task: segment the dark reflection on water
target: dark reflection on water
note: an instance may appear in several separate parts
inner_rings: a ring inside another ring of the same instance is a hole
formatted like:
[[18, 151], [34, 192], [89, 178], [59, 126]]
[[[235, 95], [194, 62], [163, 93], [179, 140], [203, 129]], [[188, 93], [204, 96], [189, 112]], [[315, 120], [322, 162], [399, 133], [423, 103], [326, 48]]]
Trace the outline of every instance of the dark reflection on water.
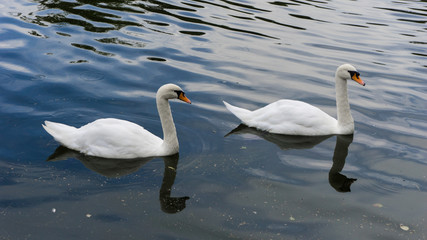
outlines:
[[[117, 178], [137, 172], [140, 168], [154, 158], [117, 159], [112, 159], [89, 156], [67, 148], [63, 146], [59, 146], [52, 155], [48, 157], [47, 161], [55, 161], [66, 160], [70, 158], [78, 159], [85, 167], [97, 173], [110, 178]], [[179, 158], [179, 154], [174, 154], [176, 155], [162, 157], [164, 161], [164, 172], [162, 184], [159, 193], [159, 197], [161, 208], [165, 213], [176, 213], [185, 209], [186, 205], [186, 201], [190, 199], [188, 196], [180, 197], [171, 197], [171, 190], [175, 180]]]
[[[45, 22], [53, 24], [67, 24], [81, 26], [87, 31], [94, 32], [105, 32], [119, 29], [124, 26], [141, 26], [140, 24], [129, 21], [120, 20], [121, 17], [114, 14], [111, 14], [93, 9], [79, 9], [79, 7], [89, 4], [94, 6], [103, 8], [105, 4], [101, 2], [85, 1], [72, 2], [64, 1], [54, 1], [46, 0], [44, 1], [38, 1], [40, 12], [31, 22], [36, 24], [45, 25]], [[98, 27], [88, 21], [100, 22], [108, 24], [113, 26], [107, 27]], [[119, 9], [122, 11], [128, 10], [125, 8], [117, 8], [120, 4], [112, 2], [108, 5], [113, 9]], [[55, 12], [48, 12], [44, 15], [40, 15], [45, 11], [50, 10], [48, 9], [56, 10]], [[77, 19], [76, 20], [75, 15], [84, 17], [85, 20]], [[63, 11], [58, 13], [57, 10], [61, 10]]]
[[[263, 131], [261, 131], [243, 124], [240, 125], [228, 133], [225, 137], [234, 134], [253, 134], [275, 144], [282, 150], [299, 149], [307, 149], [312, 148], [334, 135], [318, 136], [298, 136], [275, 134]], [[329, 172], [329, 183], [337, 192], [351, 192], [350, 186], [358, 179], [345, 177], [341, 172], [344, 167], [348, 153], [348, 149], [353, 140], [353, 135], [336, 135], [336, 143], [332, 160], [333, 162]]]
[[[168, 16], [185, 23], [198, 24], [197, 31], [180, 31], [180, 33], [196, 36], [205, 35], [201, 30], [209, 30], [209, 27], [215, 27], [262, 37], [275, 38], [271, 36], [254, 31], [233, 27], [204, 20], [198, 16], [184, 13], [196, 13], [198, 8], [204, 8], [203, 6], [187, 3], [181, 3], [190, 7], [186, 7], [155, 0], [139, 1], [96, 1], [80, 0], [75, 2], [43, 0], [35, 2], [39, 2], [39, 11], [33, 16], [29, 15], [20, 17], [24, 20], [43, 26], [47, 24], [66, 24], [84, 27], [85, 31], [101, 33], [105, 33], [114, 30], [119, 30], [125, 27], [133, 26], [146, 28], [152, 31], [170, 34], [156, 29], [155, 26], [165, 27], [170, 25], [170, 22], [154, 21], [143, 15], [154, 13], [164, 16]], [[224, 5], [205, 1], [197, 1], [206, 4], [210, 4], [249, 15], [254, 15], [250, 12], [237, 9], [238, 8], [267, 12], [270, 11], [257, 8], [252, 6], [231, 1], [223, 1]], [[139, 14], [143, 21], [125, 20], [126, 13]], [[303, 30], [302, 28], [286, 24], [280, 24], [280, 25]], [[260, 20], [276, 23], [274, 20], [259, 17]]]
[[334, 135], [316, 136], [297, 136], [289, 135], [275, 134], [263, 131], [260, 131], [255, 128], [249, 127], [241, 123], [240, 125], [228, 133], [225, 137], [226, 137], [232, 134], [252, 134], [262, 138], [277, 145], [280, 149], [284, 150], [293, 149], [308, 149], [313, 147], [325, 140], [333, 136]]
[[[144, 44], [140, 41], [132, 39], [137, 35], [147, 31], [153, 34], [170, 35], [187, 35], [195, 38], [204, 36], [208, 32], [218, 29], [230, 31], [273, 40], [283, 40], [283, 36], [273, 31], [269, 31], [260, 26], [264, 23], [270, 28], [274, 25], [295, 30], [310, 31], [312, 21], [333, 26], [334, 22], [328, 19], [329, 15], [317, 17], [311, 16], [302, 12], [290, 12], [282, 18], [275, 17], [275, 10], [267, 7], [261, 8], [251, 4], [233, 1], [213, 1], [196, 0], [189, 2], [170, 2], [154, 0], [138, 1], [127, 0], [123, 1], [95, 1], [81, 0], [72, 2], [56, 0], [38, 0], [37, 11], [26, 14], [18, 14], [22, 20], [42, 26], [49, 26], [53, 24], [59, 26], [80, 26], [87, 32], [104, 33], [126, 29], [124, 33], [127, 37], [102, 37], [94, 40], [102, 43], [115, 44], [140, 48], [145, 48]], [[390, 12], [397, 16], [396, 21], [408, 22], [421, 25], [426, 23], [424, 9], [414, 7], [407, 9], [392, 8], [379, 6], [374, 8], [386, 12]], [[329, 1], [274, 1], [267, 4], [277, 8], [296, 8], [302, 5], [336, 15], [335, 9], [329, 6]], [[339, 24], [351, 27], [368, 29], [382, 26], [388, 27], [389, 23], [380, 19], [371, 19], [376, 21], [356, 22], [340, 22]], [[99, 50], [89, 44], [73, 43], [72, 46], [90, 51], [108, 57], [113, 57], [117, 54]], [[224, 17], [217, 17], [213, 15], [203, 16], [204, 11], [211, 6], [215, 7], [217, 11], [225, 10]], [[427, 56], [419, 49], [414, 49], [413, 55], [421, 57]], [[362, 14], [349, 11], [342, 14], [363, 17]], [[401, 35], [412, 37], [417, 37], [413, 32], [409, 34], [402, 31]], [[72, 34], [59, 31], [55, 33], [62, 36], [71, 36]], [[424, 44], [426, 41], [407, 41], [413, 44]], [[49, 37], [33, 31], [33, 35], [47, 38]], [[228, 18], [235, 19], [245, 24], [236, 24]], [[132, 33], [131, 27], [137, 28], [136, 33]], [[183, 29], [176, 31], [174, 26], [178, 26]], [[320, 44], [319, 47], [323, 48], [325, 44]], [[288, 20], [296, 17], [296, 21]], [[332, 47], [336, 47], [336, 45], [325, 45]], [[398, 3], [405, 3], [405, 0]]]
[[348, 153], [348, 149], [353, 140], [353, 135], [337, 135], [336, 141], [336, 145], [334, 150], [334, 154], [332, 160], [333, 160], [333, 164], [329, 172], [329, 182], [332, 187], [339, 192], [351, 192], [350, 188], [351, 184], [358, 180], [354, 178], [349, 178], [342, 174], [341, 173], [344, 167]]

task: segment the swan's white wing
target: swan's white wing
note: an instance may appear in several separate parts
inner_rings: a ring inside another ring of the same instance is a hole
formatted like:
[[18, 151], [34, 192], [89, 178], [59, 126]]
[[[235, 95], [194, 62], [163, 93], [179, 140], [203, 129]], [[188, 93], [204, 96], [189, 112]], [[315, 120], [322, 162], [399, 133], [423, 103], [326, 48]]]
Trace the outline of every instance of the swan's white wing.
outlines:
[[137, 124], [123, 120], [109, 118], [107, 119], [100, 119], [81, 127], [79, 130], [79, 136], [76, 140], [76, 145], [78, 145], [80, 151], [89, 155], [113, 158], [128, 158], [148, 156], [154, 156], [158, 154], [157, 151], [163, 142], [164, 141]]
[[[72, 134], [65, 132], [62, 133], [57, 131], [54, 136], [60, 143], [67, 147], [89, 155], [110, 158], [132, 158], [148, 156], [155, 156], [159, 153], [157, 151], [163, 142], [163, 140], [149, 132], [142, 127], [129, 121], [108, 118], [106, 119], [99, 119], [80, 128], [75, 130]], [[69, 128], [74, 128], [63, 124], [53, 123], [49, 122], [48, 127], [53, 128], [60, 126], [65, 126]]]
[[337, 121], [333, 118], [318, 108], [304, 102], [291, 100], [279, 100], [264, 107], [251, 112], [245, 116], [245, 119], [241, 119], [243, 123], [251, 127], [277, 134], [302, 135], [325, 135], [334, 134], [337, 127]]

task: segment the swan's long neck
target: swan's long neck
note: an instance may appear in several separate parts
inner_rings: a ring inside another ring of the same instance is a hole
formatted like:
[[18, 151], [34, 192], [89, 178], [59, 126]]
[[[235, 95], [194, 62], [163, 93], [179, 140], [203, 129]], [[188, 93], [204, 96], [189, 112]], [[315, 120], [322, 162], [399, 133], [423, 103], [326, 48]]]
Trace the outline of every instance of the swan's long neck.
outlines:
[[157, 96], [156, 99], [157, 107], [160, 118], [163, 131], [163, 142], [162, 147], [165, 152], [165, 155], [173, 154], [179, 151], [179, 145], [177, 137], [176, 130], [171, 112], [170, 106], [168, 100], [160, 96]]
[[353, 132], [354, 130], [354, 121], [351, 114], [350, 109], [349, 100], [348, 102], [347, 84], [347, 80], [342, 79], [336, 75], [335, 79], [336, 97], [337, 113], [338, 127], [344, 131], [339, 133], [344, 134], [348, 134]]

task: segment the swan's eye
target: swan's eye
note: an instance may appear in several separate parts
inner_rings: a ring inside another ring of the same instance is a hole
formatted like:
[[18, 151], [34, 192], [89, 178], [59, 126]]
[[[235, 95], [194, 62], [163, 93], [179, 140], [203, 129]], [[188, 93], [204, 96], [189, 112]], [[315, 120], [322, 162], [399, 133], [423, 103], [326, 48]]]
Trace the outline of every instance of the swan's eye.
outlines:
[[353, 71], [348, 71], [353, 79], [354, 75], [356, 78], [359, 78], [360, 74], [359, 72]]
[[175, 90], [173, 91], [177, 94], [177, 98], [179, 98], [180, 95], [184, 93], [183, 92], [179, 90]]

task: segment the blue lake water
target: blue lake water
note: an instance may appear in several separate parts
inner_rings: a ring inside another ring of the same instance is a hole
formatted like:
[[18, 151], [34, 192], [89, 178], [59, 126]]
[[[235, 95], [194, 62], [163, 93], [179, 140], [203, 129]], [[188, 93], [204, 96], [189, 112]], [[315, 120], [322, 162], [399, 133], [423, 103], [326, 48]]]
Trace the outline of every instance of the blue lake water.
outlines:
[[[0, 1], [0, 239], [427, 239], [427, 121], [427, 3], [423, 1], [267, 1], [247, 0], [116, 1], [54, 0]], [[59, 145], [41, 127], [44, 119], [79, 126], [99, 118], [112, 117], [134, 121], [160, 137], [162, 133], [155, 104], [155, 91], [166, 82], [180, 85], [192, 101], [192, 106], [174, 100], [171, 105], [180, 143], [180, 155], [149, 160], [108, 161], [68, 152], [68, 160], [46, 161]], [[248, 109], [255, 109], [282, 98], [301, 100], [313, 104], [335, 117], [334, 71], [343, 62], [356, 66], [367, 86], [363, 87], [353, 82], [349, 83], [350, 102], [356, 130], [353, 136], [333, 136], [322, 138], [293, 138], [261, 133], [248, 129], [223, 137], [241, 123], [223, 106], [223, 100]]]

